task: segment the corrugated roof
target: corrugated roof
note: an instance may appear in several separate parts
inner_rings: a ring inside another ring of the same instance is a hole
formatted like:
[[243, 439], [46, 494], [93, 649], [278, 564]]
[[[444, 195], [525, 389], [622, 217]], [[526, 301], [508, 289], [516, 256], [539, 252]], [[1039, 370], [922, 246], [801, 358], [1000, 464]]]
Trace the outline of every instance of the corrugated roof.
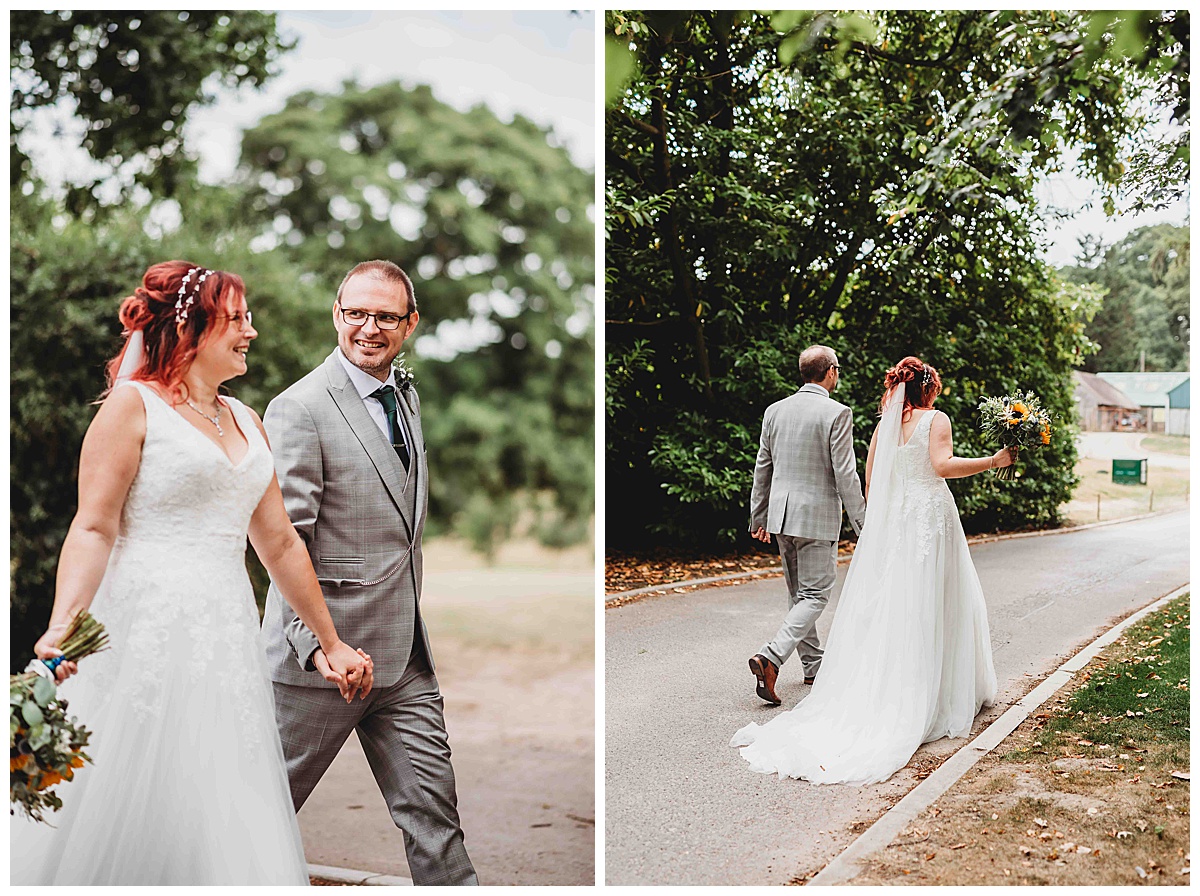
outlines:
[[1114, 386], [1142, 407], [1164, 407], [1168, 406], [1167, 393], [1182, 383], [1190, 379], [1190, 372], [1099, 372], [1097, 376]]
[[1118, 388], [1102, 379], [1097, 375], [1081, 371], [1074, 371], [1075, 378], [1078, 386], [1089, 392], [1098, 405], [1133, 410], [1138, 410], [1141, 406], [1127, 396]]

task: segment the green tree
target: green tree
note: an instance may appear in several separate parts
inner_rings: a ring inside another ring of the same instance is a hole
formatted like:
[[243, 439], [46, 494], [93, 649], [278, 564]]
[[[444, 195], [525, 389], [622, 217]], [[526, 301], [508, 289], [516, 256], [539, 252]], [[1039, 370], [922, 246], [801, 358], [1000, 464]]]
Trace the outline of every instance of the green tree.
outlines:
[[[292, 46], [277, 35], [275, 13], [247, 11], [64, 11], [16, 10], [10, 12], [10, 175], [13, 186], [35, 180], [34, 165], [20, 139], [34, 111], [69, 99], [74, 115], [84, 123], [83, 147], [105, 170], [98, 178], [70, 185], [66, 205], [78, 214], [101, 205], [100, 183], [115, 180], [126, 188], [141, 184], [157, 196], [172, 196], [181, 184], [194, 176], [194, 159], [183, 144], [182, 132], [191, 108], [214, 100], [213, 87], [259, 86], [275, 72], [277, 58]], [[125, 199], [124, 195], [107, 198], [110, 203]]]
[[[1080, 146], [1086, 170], [1113, 186], [1123, 177], [1118, 148], [1144, 124], [1130, 108], [1139, 85], [1123, 76], [1129, 65], [1106, 54], [1087, 62], [1083, 19], [1053, 12], [885, 11], [867, 15], [800, 11], [772, 14], [611, 12], [607, 22], [632, 48], [638, 72], [606, 114], [606, 342], [609, 389], [606, 466], [609, 487], [637, 494], [644, 509], [634, 524], [608, 530], [608, 544], [730, 542], [742, 537], [761, 412], [799, 385], [794, 358], [806, 343], [834, 346], [848, 370], [838, 397], [856, 409], [859, 456], [864, 458], [884, 369], [915, 352], [940, 369], [947, 386], [939, 405], [955, 420], [958, 451], [981, 454], [974, 408], [981, 396], [1029, 387], [1064, 422], [1071, 420], [1071, 368], [1087, 349], [1077, 291], [1064, 287], [1036, 257], [1039, 222], [1032, 191], [1039, 175], [1057, 165], [1066, 146]], [[1073, 484], [1074, 442], [1064, 434], [1050, 448], [1022, 460], [1028, 474], [1011, 487], [978, 477], [953, 483], [967, 525], [977, 529], [1053, 524]]]
[[594, 174], [579, 168], [543, 129], [519, 115], [507, 124], [482, 104], [463, 113], [439, 101], [428, 87], [389, 83], [366, 89], [347, 82], [337, 94], [300, 93], [245, 134], [242, 158], [250, 218], [274, 222], [262, 239], [278, 241], [300, 268], [312, 271], [331, 299], [345, 271], [364, 258], [389, 258], [409, 271], [415, 282], [422, 320], [410, 356], [428, 415], [425, 429], [435, 469], [431, 482], [431, 521], [469, 535], [476, 546], [488, 552], [532, 513], [532, 528], [547, 544], [570, 544], [585, 538], [593, 507], [594, 227], [591, 218]]
[[1062, 276], [1074, 282], [1092, 285], [1104, 291], [1104, 301], [1087, 331], [1087, 337], [1097, 344], [1098, 350], [1083, 366], [1088, 371], [1138, 371], [1143, 357], [1147, 371], [1188, 370], [1190, 347], [1190, 229], [1168, 224], [1140, 227], [1107, 249], [1086, 248], [1080, 264], [1063, 269]]

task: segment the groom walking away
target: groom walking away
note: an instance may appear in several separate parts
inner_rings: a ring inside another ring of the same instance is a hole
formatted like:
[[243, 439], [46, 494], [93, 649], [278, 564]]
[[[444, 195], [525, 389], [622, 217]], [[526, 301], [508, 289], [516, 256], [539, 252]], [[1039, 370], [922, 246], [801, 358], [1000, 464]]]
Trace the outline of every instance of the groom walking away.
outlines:
[[814, 344], [800, 353], [799, 366], [804, 385], [794, 394], [770, 406], [765, 413], [752, 490], [750, 532], [753, 537], [769, 544], [772, 535], [777, 536], [790, 608], [775, 636], [748, 663], [757, 680], [756, 693], [774, 706], [782, 703], [774, 688], [780, 666], [795, 652], [804, 666], [805, 684], [813, 684], [823, 655], [815, 624], [828, 602], [836, 576], [836, 555], [844, 504], [855, 534], [860, 532], [865, 513], [865, 503], [853, 453], [852, 410], [829, 397], [841, 378], [837, 355], [828, 347]]
[[332, 312], [339, 345], [322, 364], [269, 403], [264, 420], [288, 514], [308, 549], [335, 625], [346, 642], [360, 645], [374, 663], [374, 688], [354, 702], [351, 688], [342, 693], [324, 678], [328, 663], [315, 637], [282, 600], [274, 584], [269, 588], [262, 635], [273, 682], [277, 718], [295, 809], [299, 810], [354, 729], [396, 824], [401, 830], [414, 884], [478, 884], [464, 845], [440, 693], [419, 605], [422, 580], [421, 541], [428, 499], [428, 471], [417, 396], [409, 375], [398, 375], [391, 365], [419, 320], [412, 283], [402, 269], [388, 261], [367, 261], [352, 268], [339, 287]]

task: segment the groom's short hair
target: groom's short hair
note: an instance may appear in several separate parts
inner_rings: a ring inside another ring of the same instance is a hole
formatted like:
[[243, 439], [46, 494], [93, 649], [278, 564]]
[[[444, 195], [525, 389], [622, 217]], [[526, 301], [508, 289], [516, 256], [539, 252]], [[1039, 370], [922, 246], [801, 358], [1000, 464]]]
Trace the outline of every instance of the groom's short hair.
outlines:
[[829, 370], [836, 362], [836, 354], [832, 348], [822, 345], [812, 345], [804, 350], [799, 356], [799, 367], [802, 379], [805, 383], [818, 382], [824, 379]]
[[353, 277], [360, 274], [370, 276], [383, 282], [403, 285], [408, 303], [407, 311], [417, 311], [417, 304], [414, 288], [410, 278], [400, 267], [393, 262], [386, 260], [369, 260], [355, 265], [345, 276], [337, 291], [337, 301], [339, 301], [346, 285]]

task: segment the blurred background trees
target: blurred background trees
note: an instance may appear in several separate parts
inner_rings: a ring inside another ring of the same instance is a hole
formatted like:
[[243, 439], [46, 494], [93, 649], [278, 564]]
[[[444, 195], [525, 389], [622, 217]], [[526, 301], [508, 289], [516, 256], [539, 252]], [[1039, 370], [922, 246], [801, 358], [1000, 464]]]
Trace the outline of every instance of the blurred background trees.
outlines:
[[1102, 291], [1103, 299], [1086, 333], [1098, 348], [1083, 364], [1084, 371], [1179, 371], [1188, 370], [1190, 341], [1190, 229], [1168, 224], [1140, 227], [1108, 248], [1092, 238], [1082, 248], [1077, 264], [1062, 269], [1063, 276], [1081, 284], [1088, 284]]
[[[1001, 486], [984, 476], [951, 482], [967, 527], [973, 531], [1055, 524], [1075, 482], [1071, 372], [1096, 348], [1088, 328], [1102, 303], [1102, 286], [1093, 278], [1061, 276], [1039, 258], [1040, 213], [1033, 188], [1074, 150], [1082, 170], [1103, 185], [1110, 208], [1130, 185], [1125, 154], [1131, 145], [1147, 156], [1138, 178], [1157, 181], [1161, 197], [1187, 187], [1188, 12], [1144, 12], [1101, 19], [1054, 11], [885, 11], [869, 13], [802, 12], [608, 12], [610, 66], [606, 120], [606, 483], [610, 494], [638, 494], [637, 515], [612, 514], [605, 545], [619, 549], [661, 545], [715, 548], [743, 544], [752, 471], [763, 409], [798, 388], [797, 354], [807, 343], [826, 343], [837, 351], [844, 370], [837, 398], [855, 408], [857, 454], [865, 458], [885, 369], [907, 354], [917, 354], [940, 370], [947, 387], [938, 404], [954, 420], [958, 454], [991, 453], [977, 435], [975, 405], [984, 396], [1031, 388], [1061, 423], [1051, 447], [1022, 458], [1023, 478]], [[1148, 125], [1176, 115], [1176, 129], [1163, 138]], [[1169, 113], [1153, 105], [1171, 97]]]
[[[481, 104], [463, 113], [438, 100], [427, 86], [344, 84], [339, 92], [298, 94], [245, 134], [238, 173], [218, 186], [197, 181], [195, 158], [179, 134], [189, 109], [208, 100], [215, 84], [261, 84], [290, 46], [278, 33], [273, 13], [131, 13], [13, 13], [10, 52], [12, 78], [11, 291], [11, 638], [13, 662], [20, 665], [49, 615], [58, 551], [75, 510], [78, 451], [103, 383], [103, 364], [121, 345], [117, 308], [152, 262], [177, 257], [242, 275], [260, 335], [251, 349], [249, 372], [226, 387], [261, 414], [272, 397], [323, 360], [336, 343], [330, 312], [337, 285], [353, 263], [369, 258], [392, 258], [414, 277], [422, 321], [405, 354], [421, 392], [431, 470], [430, 535], [454, 533], [485, 554], [513, 536], [531, 536], [552, 547], [585, 542], [593, 514], [594, 174], [578, 167], [548, 131], [519, 116], [507, 123]], [[63, 190], [49, 190], [38, 175], [36, 142], [22, 138], [33, 106], [68, 102], [96, 167]], [[262, 569], [251, 563], [257, 589], [263, 591]]]

